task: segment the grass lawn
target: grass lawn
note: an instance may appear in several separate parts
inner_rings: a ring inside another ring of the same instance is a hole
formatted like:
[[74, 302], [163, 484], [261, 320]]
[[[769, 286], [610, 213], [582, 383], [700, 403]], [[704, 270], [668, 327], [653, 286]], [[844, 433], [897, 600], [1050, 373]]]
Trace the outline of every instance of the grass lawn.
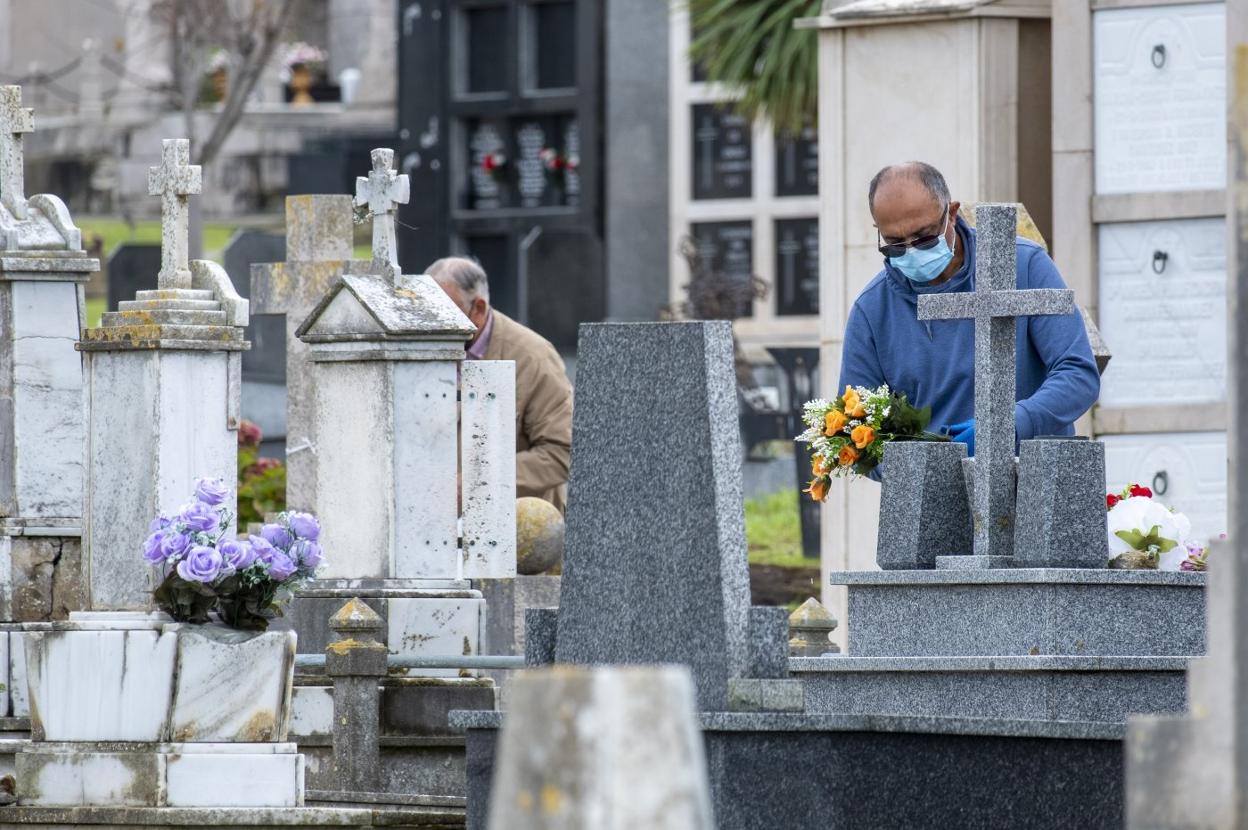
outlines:
[[[160, 222], [156, 220], [147, 220], [130, 225], [120, 219], [100, 218], [82, 218], [76, 217], [77, 223], [84, 233], [84, 241], [92, 235], [102, 236], [104, 241], [104, 258], [110, 256], [117, 246], [125, 242], [159, 244], [161, 240]], [[236, 229], [236, 225], [221, 223], [207, 223], [204, 227], [204, 254], [206, 258], [220, 262], [226, 245]]]
[[818, 567], [818, 560], [808, 559], [802, 556], [797, 494], [796, 490], [783, 490], [770, 495], [745, 501], [745, 523], [750, 563], [793, 568]]

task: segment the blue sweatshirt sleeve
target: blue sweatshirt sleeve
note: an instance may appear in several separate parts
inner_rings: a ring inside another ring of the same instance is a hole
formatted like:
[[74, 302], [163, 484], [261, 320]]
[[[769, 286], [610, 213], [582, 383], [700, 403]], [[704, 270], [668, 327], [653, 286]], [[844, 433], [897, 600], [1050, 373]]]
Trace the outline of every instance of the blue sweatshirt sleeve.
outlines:
[[825, 392], [825, 397], [830, 399], [840, 394], [849, 385], [876, 388], [886, 383], [876, 349], [874, 334], [865, 314], [856, 302], [850, 313], [844, 336], [840, 375], [836, 389]]
[[[1076, 309], [1069, 314], [1060, 316], [1037, 316], [1029, 319], [1028, 329], [1032, 344], [1046, 367], [1046, 379], [1032, 396], [1016, 404], [1015, 420], [1018, 439], [1025, 440], [1040, 435], [1061, 435], [1095, 403], [1099, 395], [1100, 379], [1080, 311]], [[1051, 258], [1043, 250], [1036, 250], [1030, 258], [1028, 270], [1029, 288], [1067, 288]]]

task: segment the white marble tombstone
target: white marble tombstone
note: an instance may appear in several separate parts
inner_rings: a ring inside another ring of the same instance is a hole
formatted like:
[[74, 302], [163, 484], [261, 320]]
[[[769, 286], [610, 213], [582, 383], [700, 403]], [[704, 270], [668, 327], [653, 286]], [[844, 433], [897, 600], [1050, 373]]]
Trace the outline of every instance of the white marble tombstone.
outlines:
[[82, 250], [81, 233], [74, 225], [64, 204], [54, 195], [24, 195], [22, 137], [33, 129], [32, 111], [21, 105], [21, 87], [0, 86], [0, 334], [0, 500], [0, 620], [43, 621], [83, 607], [80, 543], [83, 505], [83, 464], [84, 429], [82, 359], [73, 346], [84, 323], [83, 282], [100, 266]]
[[99, 327], [84, 330], [80, 347], [85, 354], [88, 410], [87, 491], [84, 551], [90, 568], [89, 605], [95, 611], [132, 611], [150, 608], [151, 569], [139, 554], [152, 517], [163, 511], [172, 513], [187, 500], [198, 477], [236, 478], [238, 413], [241, 384], [240, 354], [247, 346], [242, 334], [248, 318], [248, 302], [236, 293], [222, 267], [207, 260], [190, 261], [187, 254], [187, 198], [201, 190], [200, 168], [189, 164], [189, 144], [184, 138], [163, 141], [162, 164], [149, 172], [149, 193], [162, 196], [162, 265], [156, 290], [139, 292], [135, 301], [121, 302], [119, 311], [105, 313]]
[[438, 655], [479, 653], [484, 602], [466, 580], [515, 576], [514, 365], [508, 361], [464, 362], [464, 345], [476, 329], [430, 277], [400, 274], [393, 232], [393, 209], [407, 198], [407, 180], [393, 172], [391, 150], [374, 150], [371, 176], [358, 180], [356, 203], [367, 206], [373, 218], [373, 259], [339, 278], [296, 332], [309, 347], [318, 389], [313, 417], [318, 438], [317, 505], [328, 562], [322, 581], [325, 591], [339, 590], [384, 601], [391, 653]]

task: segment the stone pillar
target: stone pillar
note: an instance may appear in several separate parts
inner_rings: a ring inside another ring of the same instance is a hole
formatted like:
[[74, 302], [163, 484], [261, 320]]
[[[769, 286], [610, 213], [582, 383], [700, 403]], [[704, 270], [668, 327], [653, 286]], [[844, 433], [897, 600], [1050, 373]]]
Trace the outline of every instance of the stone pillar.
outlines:
[[73, 347], [84, 321], [83, 284], [99, 264], [82, 250], [81, 232], [75, 227], [63, 202], [51, 195], [24, 196], [22, 135], [34, 128], [31, 111], [21, 106], [20, 87], [0, 87], [0, 268], [0, 465], [0, 620], [33, 621], [61, 617], [83, 605], [80, 547], [83, 501], [83, 464], [84, 429], [82, 360]]
[[379, 640], [385, 623], [367, 604], [354, 597], [333, 616], [329, 626], [339, 637], [326, 648], [326, 672], [333, 680], [334, 719], [333, 724], [333, 770], [338, 789], [348, 792], [378, 792], [381, 788], [381, 763], [379, 747], [380, 717], [380, 683], [387, 671], [387, 648]]
[[86, 358], [86, 390], [89, 416], [88, 431], [85, 554], [89, 570], [89, 602], [92, 610], [145, 610], [150, 607], [151, 569], [139, 554], [151, 519], [161, 511], [172, 512], [188, 498], [198, 477], [219, 477], [232, 482], [236, 477], [241, 361], [249, 305], [234, 290], [223, 268], [207, 260], [188, 261], [186, 243], [187, 197], [200, 191], [200, 167], [190, 165], [187, 140], [164, 140], [163, 163], [149, 175], [149, 193], [163, 196], [163, 255], [158, 289], [139, 292], [134, 301], [121, 302], [119, 311], [104, 314], [100, 327], [84, 330], [80, 347]]

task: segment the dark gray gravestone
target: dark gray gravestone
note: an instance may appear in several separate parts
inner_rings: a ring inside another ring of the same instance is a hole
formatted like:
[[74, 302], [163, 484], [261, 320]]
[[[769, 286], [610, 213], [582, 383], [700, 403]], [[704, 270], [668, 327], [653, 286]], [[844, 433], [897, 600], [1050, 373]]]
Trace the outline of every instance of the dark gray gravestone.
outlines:
[[812, 124], [805, 128], [795, 137], [779, 136], [775, 142], [775, 167], [776, 195], [784, 197], [789, 196], [818, 195], [818, 139], [817, 128]]
[[[242, 354], [243, 377], [247, 380], [284, 384], [286, 379], [285, 352], [285, 323], [282, 316], [253, 314], [245, 336], [252, 344], [252, 348]], [[285, 260], [286, 246], [284, 235], [250, 229], [236, 232], [224, 250], [224, 266], [236, 290], [244, 297], [250, 298], [251, 264], [279, 262]]]
[[161, 264], [161, 245], [124, 243], [117, 247], [107, 262], [108, 304], [108, 311], [117, 311], [119, 302], [135, 299], [136, 292], [140, 290], [152, 290], [157, 288], [157, 279]]
[[744, 527], [740, 448], [731, 323], [716, 322], [588, 324], [581, 327], [566, 544], [557, 631], [556, 662], [581, 664], [684, 663], [693, 669], [701, 710], [726, 710], [729, 681], [747, 675], [750, 661], [749, 635], [750, 595]]
[[818, 245], [819, 232], [817, 216], [808, 218], [782, 219], [775, 220], [775, 265], [776, 315], [818, 315], [819, 262]]

